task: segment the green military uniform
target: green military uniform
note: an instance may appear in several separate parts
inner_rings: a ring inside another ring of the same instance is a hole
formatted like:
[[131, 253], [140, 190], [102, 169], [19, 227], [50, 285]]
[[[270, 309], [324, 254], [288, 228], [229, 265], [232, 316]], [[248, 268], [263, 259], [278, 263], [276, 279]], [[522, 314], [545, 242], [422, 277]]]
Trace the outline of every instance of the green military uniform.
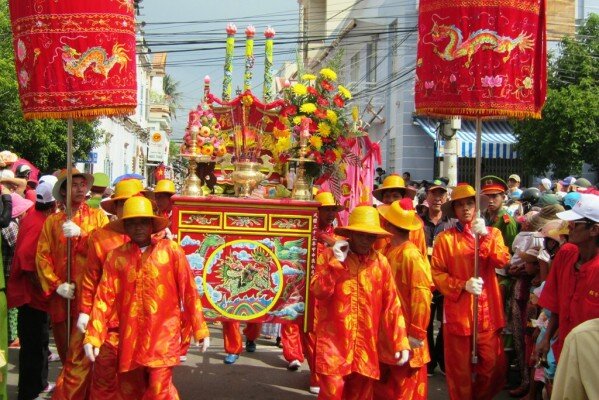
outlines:
[[499, 211], [496, 217], [491, 221], [486, 214], [485, 217], [486, 223], [488, 226], [492, 226], [500, 230], [506, 246], [508, 246], [511, 254], [512, 250], [512, 244], [515, 238], [518, 233], [518, 227], [516, 222], [513, 217], [510, 216], [506, 210], [503, 208], [499, 210]]

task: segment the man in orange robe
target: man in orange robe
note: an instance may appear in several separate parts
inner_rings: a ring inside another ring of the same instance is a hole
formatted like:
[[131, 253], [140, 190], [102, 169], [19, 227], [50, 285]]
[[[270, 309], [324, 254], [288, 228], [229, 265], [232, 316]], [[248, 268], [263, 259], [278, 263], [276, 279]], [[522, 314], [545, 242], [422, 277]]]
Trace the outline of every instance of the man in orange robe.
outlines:
[[[410, 187], [406, 187], [405, 183], [402, 177], [396, 174], [391, 174], [384, 179], [383, 183], [380, 187], [373, 191], [373, 196], [385, 205], [389, 205], [396, 201], [400, 200], [407, 196], [413, 198], [415, 194], [415, 190]], [[416, 245], [416, 246], [422, 254], [427, 254], [427, 248], [425, 235], [423, 227], [421, 228], [410, 232], [409, 240]], [[375, 244], [375, 249], [385, 254], [389, 252], [390, 238], [380, 238]], [[428, 259], [426, 261], [428, 265]]]
[[[84, 356], [82, 350], [82, 342], [83, 336], [78, 330], [74, 329], [78, 314], [78, 306], [82, 277], [86, 267], [88, 246], [88, 235], [96, 229], [105, 225], [109, 221], [103, 211], [91, 208], [84, 201], [89, 188], [93, 183], [93, 175], [81, 173], [75, 169], [73, 173], [71, 195], [72, 217], [70, 221], [66, 221], [66, 214], [62, 211], [48, 217], [44, 223], [38, 244], [36, 259], [37, 270], [42, 289], [49, 298], [48, 312], [51, 320], [53, 333], [58, 353], [63, 364], [63, 369], [58, 379], [53, 399], [85, 399], [88, 382], [87, 376], [77, 375], [73, 376], [69, 368]], [[66, 171], [62, 171], [53, 187], [53, 195], [59, 202], [66, 203]], [[71, 239], [71, 281], [67, 283], [67, 238]], [[71, 300], [70, 310], [71, 322], [70, 343], [67, 343], [67, 299]], [[72, 376], [72, 381], [68, 382], [71, 389], [67, 392], [63, 390], [64, 376]]]
[[[316, 307], [315, 305], [316, 301], [310, 288], [311, 293], [308, 302], [308, 308], [306, 312], [308, 320], [308, 328], [305, 333], [297, 322], [282, 325], [282, 335], [283, 355], [285, 359], [289, 364], [287, 369], [296, 370], [306, 358], [310, 369], [310, 381], [309, 392], [317, 394], [320, 392], [318, 375], [315, 370], [315, 349], [316, 343], [315, 328], [317, 324]], [[318, 210], [318, 219], [316, 232], [317, 248], [317, 254], [319, 254], [329, 247], [333, 245], [337, 237], [335, 236], [333, 224], [339, 212], [345, 208], [338, 204], [331, 192], [322, 191], [315, 196], [314, 200], [321, 203]]]
[[104, 272], [97, 290], [84, 343], [85, 355], [94, 362], [101, 347], [108, 337], [111, 318], [113, 314], [118, 318], [119, 334], [119, 373], [140, 370], [147, 376], [147, 384], [142, 399], [178, 399], [178, 393], [172, 382], [172, 367], [180, 363], [182, 320], [191, 324], [194, 338], [198, 341], [204, 340], [203, 351], [209, 346], [208, 329], [203, 317], [202, 308], [193, 279], [192, 272], [183, 250], [176, 242], [166, 239], [154, 240], [151, 235], [165, 228], [168, 223], [166, 218], [154, 216], [151, 202], [144, 197], [136, 196], [125, 201], [122, 218], [109, 224], [110, 229], [120, 233], [126, 233], [132, 241], [110, 252], [104, 264]]
[[[500, 332], [505, 325], [502, 300], [494, 268], [504, 266], [509, 260], [509, 250], [505, 245], [500, 231], [492, 227], [486, 227], [483, 218], [476, 218], [475, 190], [470, 186], [463, 184], [457, 186], [452, 193], [452, 200], [442, 206], [443, 213], [451, 218], [458, 218], [456, 226], [439, 234], [435, 241], [432, 258], [432, 277], [437, 288], [444, 296], [444, 354], [447, 365], [446, 376], [450, 398], [454, 400], [483, 399], [490, 399], [502, 389], [505, 381], [506, 363]], [[471, 364], [471, 354], [473, 327], [473, 298], [478, 298], [476, 349], [478, 360], [476, 365]], [[479, 236], [480, 245], [479, 258], [480, 277], [474, 277], [475, 235]]]
[[[131, 375], [118, 377], [118, 363], [117, 359], [118, 341], [118, 320], [115, 316], [108, 323], [108, 336], [106, 341], [103, 345], [93, 367], [89, 359], [84, 356], [73, 370], [82, 374], [86, 374], [93, 370], [88, 390], [88, 400], [104, 400], [108, 398], [123, 399], [131, 399], [140, 398], [140, 385], [130, 381], [136, 377]], [[114, 231], [108, 225], [92, 232], [89, 237], [87, 268], [83, 277], [81, 285], [80, 311], [77, 323], [77, 327], [81, 332], [85, 333], [92, 308], [94, 297], [102, 275], [104, 263], [109, 252], [129, 242], [129, 237], [125, 234]], [[108, 213], [121, 218], [124, 203], [128, 198], [140, 194], [140, 186], [137, 180], [121, 180], [116, 184], [114, 193], [111, 198], [100, 203], [101, 208]], [[65, 383], [65, 391], [69, 392], [69, 384]]]
[[427, 338], [427, 331], [430, 315], [431, 292], [432, 282], [430, 270], [423, 256], [415, 245], [409, 241], [409, 232], [422, 228], [422, 222], [415, 212], [403, 210], [398, 200], [389, 206], [383, 205], [376, 208], [387, 222], [386, 229], [393, 234], [389, 253], [385, 254], [391, 266], [401, 303], [403, 313], [406, 323], [409, 342], [412, 349], [409, 363], [402, 366], [392, 366], [381, 364], [381, 380], [375, 383], [374, 398], [383, 400], [400, 399], [404, 400], [427, 399], [427, 370], [426, 365], [430, 360]]
[[372, 206], [358, 206], [351, 212], [348, 226], [335, 229], [335, 233], [348, 238], [348, 242], [338, 241], [332, 249], [327, 249], [318, 256], [319, 269], [312, 278], [312, 290], [317, 301], [318, 324], [316, 328], [316, 370], [320, 379], [319, 400], [346, 399], [371, 399], [373, 394], [373, 383], [379, 376], [379, 363], [404, 365], [409, 359], [409, 347], [405, 324], [391, 269], [385, 257], [373, 249], [375, 239], [390, 235], [380, 227], [378, 212]]
[[[222, 321], [223, 331], [223, 335], [225, 352], [227, 354], [224, 360], [224, 364], [232, 364], [236, 362], [243, 348], [242, 336], [240, 330], [240, 323], [233, 321]], [[247, 323], [242, 334], [246, 336], [246, 351], [250, 352], [254, 352], [256, 348], [255, 342], [260, 335], [262, 323]]]

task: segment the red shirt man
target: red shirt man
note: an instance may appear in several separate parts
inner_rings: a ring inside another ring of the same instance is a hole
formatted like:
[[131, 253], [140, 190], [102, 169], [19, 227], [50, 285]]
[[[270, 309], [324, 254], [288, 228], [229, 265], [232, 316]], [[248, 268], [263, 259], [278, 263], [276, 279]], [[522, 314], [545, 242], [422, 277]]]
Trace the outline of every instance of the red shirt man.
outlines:
[[546, 356], [550, 345], [549, 340], [559, 327], [559, 338], [553, 347], [556, 360], [558, 361], [565, 338], [572, 329], [581, 323], [590, 319], [599, 318], [599, 196], [587, 194], [582, 194], [580, 199], [571, 210], [556, 214], [559, 218], [569, 222], [569, 243], [561, 247], [554, 260], [539, 302], [540, 305], [550, 310], [552, 314], [544, 339], [537, 347], [537, 351], [542, 357]]

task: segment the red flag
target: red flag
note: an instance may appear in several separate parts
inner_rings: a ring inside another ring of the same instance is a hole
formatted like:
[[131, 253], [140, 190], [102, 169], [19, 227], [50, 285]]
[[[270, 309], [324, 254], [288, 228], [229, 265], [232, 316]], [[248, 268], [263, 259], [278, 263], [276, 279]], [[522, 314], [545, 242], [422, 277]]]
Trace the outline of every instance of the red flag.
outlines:
[[10, 8], [16, 71], [18, 79], [21, 103], [25, 118], [89, 118], [100, 115], [121, 115], [134, 113], [137, 102], [135, 22], [133, 0], [72, 1], [66, 0], [41, 1], [36, 0], [10, 0]]
[[436, 116], [453, 115], [476, 117], [540, 117], [546, 96], [546, 61], [545, 0], [497, 0], [476, 2], [469, 0], [420, 0], [419, 35], [416, 74], [415, 100], [417, 113]]

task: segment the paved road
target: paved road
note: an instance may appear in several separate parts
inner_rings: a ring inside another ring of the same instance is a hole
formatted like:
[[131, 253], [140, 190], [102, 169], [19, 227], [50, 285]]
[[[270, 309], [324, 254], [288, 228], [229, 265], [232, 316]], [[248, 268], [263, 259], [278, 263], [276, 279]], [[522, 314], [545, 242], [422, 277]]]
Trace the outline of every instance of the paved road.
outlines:
[[[235, 365], [223, 365], [224, 353], [221, 328], [211, 324], [212, 346], [205, 355], [195, 348], [191, 350], [185, 363], [175, 369], [174, 380], [182, 400], [208, 399], [213, 400], [277, 400], [282, 399], [289, 400], [316, 399], [316, 395], [311, 394], [307, 391], [309, 383], [309, 374], [306, 364], [297, 372], [291, 372], [286, 369], [287, 364], [282, 356], [280, 348], [276, 347], [273, 340], [262, 339], [257, 342], [258, 348], [254, 354], [244, 352]], [[9, 373], [8, 386], [9, 400], [17, 399], [17, 373], [18, 349], [9, 349]], [[429, 399], [438, 400], [448, 399], [444, 377], [438, 373], [429, 380]], [[60, 363], [50, 363], [50, 379], [54, 382], [59, 371]], [[496, 399], [509, 399], [505, 392]]]

